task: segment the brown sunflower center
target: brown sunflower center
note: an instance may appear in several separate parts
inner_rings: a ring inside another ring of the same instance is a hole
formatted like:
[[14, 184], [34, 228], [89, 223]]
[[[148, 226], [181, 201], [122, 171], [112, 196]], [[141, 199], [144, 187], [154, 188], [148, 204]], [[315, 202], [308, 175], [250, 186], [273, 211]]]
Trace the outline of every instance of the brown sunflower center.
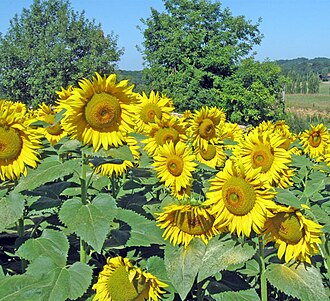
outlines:
[[322, 138], [321, 140], [321, 136], [319, 132], [315, 132], [311, 134], [309, 138], [310, 145], [313, 147], [318, 147], [320, 145]]
[[17, 130], [16, 130], [12, 128], [7, 128], [0, 126], [0, 160], [9, 161], [9, 160], [13, 160], [17, 158], [21, 152], [23, 144], [23, 142]]
[[146, 123], [153, 122], [155, 121], [155, 117], [156, 117], [161, 120], [162, 112], [160, 108], [160, 107], [153, 103], [149, 103], [144, 106], [141, 111], [140, 114], [141, 119]]
[[255, 150], [252, 154], [252, 164], [253, 168], [256, 168], [261, 167], [261, 171], [263, 172], [267, 172], [271, 167], [273, 163], [274, 159], [274, 157], [270, 149], [264, 145], [258, 145]]
[[226, 181], [223, 186], [222, 191], [222, 196], [226, 207], [232, 214], [241, 216], [245, 215], [252, 210], [255, 204], [256, 199], [256, 195], [255, 191], [251, 185], [243, 179], [238, 177], [233, 176]]
[[175, 144], [179, 141], [179, 135], [178, 131], [174, 128], [170, 127], [166, 128], [162, 128], [160, 129], [156, 132], [154, 137], [158, 146], [159, 144], [160, 146], [166, 143], [172, 141], [174, 145]]
[[168, 159], [167, 164], [167, 168], [170, 173], [174, 176], [180, 176], [183, 170], [183, 162], [182, 158], [176, 155], [173, 155]]
[[272, 217], [272, 221], [276, 230], [277, 230], [279, 235], [282, 239], [288, 243], [296, 244], [303, 236], [303, 232], [301, 226], [297, 217], [294, 213], [278, 213], [273, 219]]
[[129, 274], [126, 270], [125, 266], [119, 266], [109, 277], [107, 283], [107, 287], [110, 295], [112, 299], [110, 300], [121, 301], [144, 300], [143, 298], [148, 294], [148, 286], [145, 281], [144, 276], [139, 279], [135, 279], [131, 282], [129, 279]]
[[286, 138], [285, 140], [279, 147], [284, 149], [287, 150], [289, 149], [291, 143], [289, 138]]
[[193, 235], [200, 235], [208, 233], [211, 228], [212, 228], [215, 218], [207, 212], [206, 211], [206, 216], [199, 214], [195, 211], [194, 212], [193, 207], [191, 211], [176, 211], [174, 219], [174, 222], [179, 229], [186, 233]]
[[54, 135], [60, 135], [63, 131], [59, 123], [59, 121], [57, 124], [53, 124], [55, 123], [55, 115], [52, 115], [50, 114], [45, 117], [45, 121], [51, 125], [46, 128], [46, 129], [49, 134]]
[[200, 155], [201, 153], [202, 158], [207, 161], [209, 161], [213, 159], [216, 155], [216, 147], [214, 145], [210, 144], [209, 144], [206, 150], [202, 149], [201, 150]]
[[92, 97], [87, 104], [85, 108], [85, 117], [88, 124], [92, 127], [98, 129], [104, 129], [109, 127], [114, 124], [118, 123], [119, 118], [121, 113], [120, 105], [116, 97], [104, 92], [100, 93], [95, 93]]
[[215, 133], [215, 126], [212, 120], [207, 118], [203, 120], [199, 127], [199, 133], [201, 137], [208, 140], [213, 137], [214, 137]]

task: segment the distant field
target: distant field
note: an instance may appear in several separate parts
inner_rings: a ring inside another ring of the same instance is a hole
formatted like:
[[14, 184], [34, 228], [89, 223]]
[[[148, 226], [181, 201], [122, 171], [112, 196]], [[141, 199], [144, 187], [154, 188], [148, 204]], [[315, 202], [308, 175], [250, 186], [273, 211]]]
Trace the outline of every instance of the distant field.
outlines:
[[330, 117], [330, 82], [323, 82], [320, 86], [320, 94], [286, 94], [285, 97], [286, 111], [296, 113], [300, 115], [307, 115], [311, 116], [312, 115], [324, 117]]

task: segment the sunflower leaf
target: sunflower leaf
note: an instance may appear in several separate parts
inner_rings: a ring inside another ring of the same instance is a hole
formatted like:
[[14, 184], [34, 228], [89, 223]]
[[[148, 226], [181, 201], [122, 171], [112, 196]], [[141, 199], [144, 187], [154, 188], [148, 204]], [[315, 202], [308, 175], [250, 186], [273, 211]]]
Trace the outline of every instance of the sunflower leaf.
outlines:
[[74, 232], [91, 246], [98, 252], [100, 253], [104, 242], [109, 231], [112, 220], [116, 217], [117, 211], [115, 200], [110, 196], [106, 194], [99, 194], [92, 202], [85, 205], [78, 199], [67, 200], [62, 206], [59, 213], [60, 220], [68, 227], [69, 231]]
[[164, 244], [164, 241], [162, 237], [162, 232], [160, 228], [156, 226], [155, 220], [150, 220], [139, 214], [131, 210], [119, 208], [118, 209], [117, 219], [121, 220], [128, 224], [131, 228], [130, 233], [130, 237], [126, 243], [126, 246], [149, 246], [152, 244]]
[[182, 300], [184, 300], [191, 289], [194, 283], [198, 271], [203, 263], [202, 261], [206, 248], [205, 244], [199, 239], [194, 239], [189, 245], [186, 249], [183, 247], [173, 246], [168, 244], [165, 248], [165, 264], [168, 277], [175, 288], [179, 294]]
[[26, 190], [30, 191], [45, 184], [45, 183], [50, 182], [73, 173], [75, 169], [79, 169], [79, 160], [71, 160], [63, 162], [56, 160], [51, 160], [44, 161], [39, 165], [37, 169], [33, 169], [29, 170], [28, 175], [21, 178], [19, 183], [15, 189], [16, 192], [20, 192]]
[[260, 300], [260, 299], [255, 289], [249, 289], [247, 290], [233, 291], [229, 291], [213, 295], [211, 296], [217, 301], [235, 301], [239, 300], [246, 301], [256, 301]]
[[291, 191], [287, 189], [283, 189], [277, 188], [276, 191], [277, 191], [276, 200], [278, 202], [285, 205], [292, 206], [296, 208], [300, 208], [301, 203], [295, 194]]
[[12, 192], [0, 198], [0, 232], [1, 232], [6, 228], [9, 226], [13, 225], [18, 219], [22, 217], [24, 208], [24, 200], [20, 194]]
[[45, 229], [40, 237], [34, 239], [30, 239], [20, 246], [16, 253], [20, 257], [30, 261], [34, 261], [39, 257], [44, 256], [49, 257], [56, 266], [62, 267], [66, 265], [66, 260], [69, 248], [69, 244], [68, 240], [65, 235], [61, 232], [50, 229]]
[[301, 264], [297, 266], [295, 265], [290, 267], [284, 264], [270, 264], [267, 268], [265, 273], [268, 281], [275, 287], [286, 294], [299, 299], [303, 301], [315, 301], [313, 300], [324, 301], [329, 300], [324, 287], [322, 283], [322, 278], [320, 273], [315, 267], [311, 266], [305, 266]]
[[219, 240], [214, 238], [209, 241], [207, 246], [206, 251], [202, 259], [202, 264], [199, 270], [198, 275], [198, 281], [201, 281], [210, 276], [220, 271], [225, 270], [232, 265], [239, 264], [245, 262], [253, 257], [256, 251], [254, 247], [248, 244], [243, 245], [239, 244], [233, 240]]

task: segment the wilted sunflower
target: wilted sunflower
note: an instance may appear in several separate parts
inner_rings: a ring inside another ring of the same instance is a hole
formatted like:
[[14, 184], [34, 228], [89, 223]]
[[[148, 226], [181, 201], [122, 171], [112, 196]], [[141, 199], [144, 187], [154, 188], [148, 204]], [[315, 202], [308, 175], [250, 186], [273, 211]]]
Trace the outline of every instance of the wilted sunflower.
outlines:
[[67, 134], [63, 129], [61, 126], [61, 121], [55, 123], [55, 117], [57, 112], [58, 114], [58, 109], [56, 108], [52, 108], [44, 103], [40, 104], [39, 103], [39, 107], [36, 113], [36, 115], [35, 119], [43, 121], [49, 124], [49, 126], [45, 127], [38, 127], [37, 131], [48, 140], [50, 144], [54, 145], [59, 142], [62, 138], [66, 136]]
[[154, 158], [154, 162], [152, 165], [154, 166], [158, 176], [162, 182], [165, 182], [166, 187], [174, 187], [177, 192], [184, 188], [188, 187], [191, 182], [192, 176], [192, 172], [195, 171], [196, 163], [194, 162], [195, 156], [191, 154], [190, 148], [185, 144], [179, 141], [175, 146], [172, 141], [161, 146], [159, 146], [157, 154]]
[[161, 299], [161, 295], [166, 292], [162, 289], [168, 286], [168, 285], [162, 282], [150, 273], [142, 271], [140, 269], [133, 266], [129, 259], [119, 256], [112, 258], [108, 258], [106, 263], [99, 275], [97, 283], [93, 285], [92, 289], [97, 291], [92, 301], [125, 301], [129, 300], [144, 301], [144, 300], [157, 301]]
[[33, 168], [37, 167], [38, 157], [39, 155], [37, 151], [40, 147], [40, 141], [35, 134], [33, 130], [29, 128], [25, 120], [25, 106], [19, 102], [15, 103], [10, 101], [0, 100], [0, 179], [3, 181], [7, 179], [18, 179], [21, 174], [26, 175], [27, 171], [27, 165]]
[[286, 139], [277, 134], [267, 131], [261, 133], [257, 130], [253, 130], [246, 134], [244, 139], [242, 139], [238, 145], [237, 144], [233, 151], [234, 156], [239, 157], [247, 172], [258, 169], [260, 170], [260, 175], [263, 181], [267, 181], [272, 185], [277, 185], [283, 176], [290, 175], [284, 171], [290, 168], [289, 164], [291, 163], [291, 157], [288, 151], [281, 146]]
[[312, 125], [311, 124], [310, 129], [306, 130], [299, 135], [300, 141], [304, 149], [304, 152], [310, 156], [312, 158], [316, 158], [320, 156], [324, 155], [325, 151], [327, 147], [330, 142], [330, 136], [329, 132], [327, 128], [324, 124], [319, 124], [314, 126]]
[[210, 213], [208, 208], [205, 208], [199, 205], [182, 204], [182, 205], [173, 204], [165, 207], [162, 213], [158, 213], [156, 218], [157, 224], [161, 229], [165, 229], [163, 236], [166, 241], [168, 239], [173, 246], [182, 244], [186, 248], [194, 238], [201, 238], [205, 244], [216, 234], [218, 233], [214, 226], [215, 217]]
[[154, 123], [156, 118], [160, 120], [168, 118], [170, 114], [174, 109], [173, 103], [171, 99], [164, 95], [160, 96], [158, 92], [151, 91], [149, 97], [143, 92], [142, 96], [139, 97], [139, 101], [133, 109], [135, 114], [136, 119], [136, 131], [143, 133], [149, 133], [150, 129], [150, 123]]
[[150, 130], [148, 134], [148, 138], [142, 141], [145, 145], [144, 149], [149, 156], [153, 156], [156, 152], [159, 146], [163, 145], [170, 141], [172, 141], [174, 145], [179, 141], [185, 142], [187, 140], [185, 128], [180, 121], [176, 116], [171, 116], [167, 119], [160, 120], [156, 117], [156, 121], [154, 124], [150, 124]]
[[291, 207], [278, 206], [278, 207], [274, 212], [275, 215], [267, 220], [264, 228], [265, 240], [267, 243], [273, 241], [278, 249], [278, 256], [280, 260], [284, 255], [285, 262], [288, 262], [293, 259], [299, 261], [311, 263], [310, 256], [318, 253], [318, 246], [321, 242], [320, 235], [321, 237], [322, 231], [320, 230], [322, 226], [304, 217], [300, 211]]
[[[102, 164], [96, 168], [96, 173], [98, 173], [102, 175], [111, 177], [114, 173], [116, 176], [120, 176], [127, 172], [128, 169], [133, 167], [135, 163], [135, 162], [125, 160], [121, 163], [106, 163]], [[126, 144], [127, 144], [136, 162], [138, 160], [140, 156], [139, 147], [135, 138], [131, 136], [127, 136], [126, 140]]]
[[194, 114], [190, 121], [190, 125], [188, 129], [188, 134], [192, 141], [193, 146], [204, 148], [206, 148], [209, 143], [213, 144], [217, 144], [219, 138], [219, 134], [220, 130], [218, 126], [219, 126], [220, 122], [224, 122], [226, 117], [225, 113], [220, 109], [216, 107], [212, 107], [210, 108], [206, 106], [201, 108], [200, 110], [195, 110]]
[[213, 168], [217, 168], [223, 165], [227, 157], [226, 153], [224, 151], [224, 147], [221, 145], [217, 145], [209, 144], [208, 143], [207, 148], [196, 147], [194, 151], [195, 156], [196, 154], [196, 159], [200, 162], [205, 164]]
[[134, 125], [132, 118], [132, 106], [134, 106], [137, 100], [137, 94], [132, 92], [133, 86], [128, 86], [128, 80], [123, 80], [116, 84], [116, 75], [112, 74], [107, 77], [105, 76], [101, 77], [97, 72], [91, 81], [85, 78], [79, 82], [80, 88], [74, 88], [69, 97], [65, 100], [59, 100], [59, 109], [66, 109], [62, 123], [63, 129], [75, 138], [87, 145], [92, 145], [96, 152], [101, 146], [106, 150], [111, 146], [117, 147], [123, 144], [127, 133], [133, 131]]
[[263, 227], [267, 217], [271, 215], [270, 209], [275, 208], [276, 204], [272, 200], [276, 193], [272, 190], [261, 181], [258, 175], [260, 169], [253, 170], [246, 172], [241, 164], [234, 165], [232, 160], [228, 159], [223, 170], [218, 172], [214, 179], [210, 180], [210, 187], [206, 195], [207, 201], [203, 204], [211, 206], [211, 213], [216, 216], [215, 225], [216, 229], [227, 227], [231, 233], [236, 233], [239, 237], [242, 233], [249, 238], [252, 230], [259, 234]]

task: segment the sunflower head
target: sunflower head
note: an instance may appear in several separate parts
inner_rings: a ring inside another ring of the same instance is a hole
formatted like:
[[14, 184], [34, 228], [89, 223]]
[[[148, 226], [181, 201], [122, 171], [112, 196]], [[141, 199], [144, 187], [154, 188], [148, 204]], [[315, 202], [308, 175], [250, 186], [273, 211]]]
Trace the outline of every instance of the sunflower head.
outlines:
[[157, 217], [157, 224], [161, 229], [165, 229], [163, 235], [165, 240], [169, 239], [171, 244], [176, 245], [182, 244], [186, 248], [194, 238], [199, 238], [203, 240], [205, 244], [218, 232], [214, 227], [214, 223], [215, 219], [208, 209], [198, 205], [194, 206], [189, 204], [183, 205], [185, 204], [179, 205], [173, 204], [164, 208], [162, 213], [159, 213]]
[[322, 226], [312, 221], [305, 218], [299, 210], [290, 207], [278, 206], [274, 211], [274, 215], [267, 220], [264, 228], [265, 238], [266, 242], [274, 241], [276, 246], [278, 247], [278, 256], [280, 259], [284, 256], [286, 262], [292, 260], [296, 260], [311, 263], [310, 256], [318, 253], [318, 248], [317, 244], [321, 243], [320, 237], [322, 233], [320, 229]]
[[97, 283], [93, 285], [92, 289], [96, 290], [96, 294], [93, 300], [125, 301], [132, 300], [143, 300], [153, 298], [152, 300], [157, 301], [164, 292], [161, 288], [168, 287], [165, 283], [160, 282], [156, 277], [149, 273], [141, 271], [139, 268], [135, 268], [129, 260], [130, 259], [119, 257], [108, 258], [107, 262], [102, 271], [99, 275]]

